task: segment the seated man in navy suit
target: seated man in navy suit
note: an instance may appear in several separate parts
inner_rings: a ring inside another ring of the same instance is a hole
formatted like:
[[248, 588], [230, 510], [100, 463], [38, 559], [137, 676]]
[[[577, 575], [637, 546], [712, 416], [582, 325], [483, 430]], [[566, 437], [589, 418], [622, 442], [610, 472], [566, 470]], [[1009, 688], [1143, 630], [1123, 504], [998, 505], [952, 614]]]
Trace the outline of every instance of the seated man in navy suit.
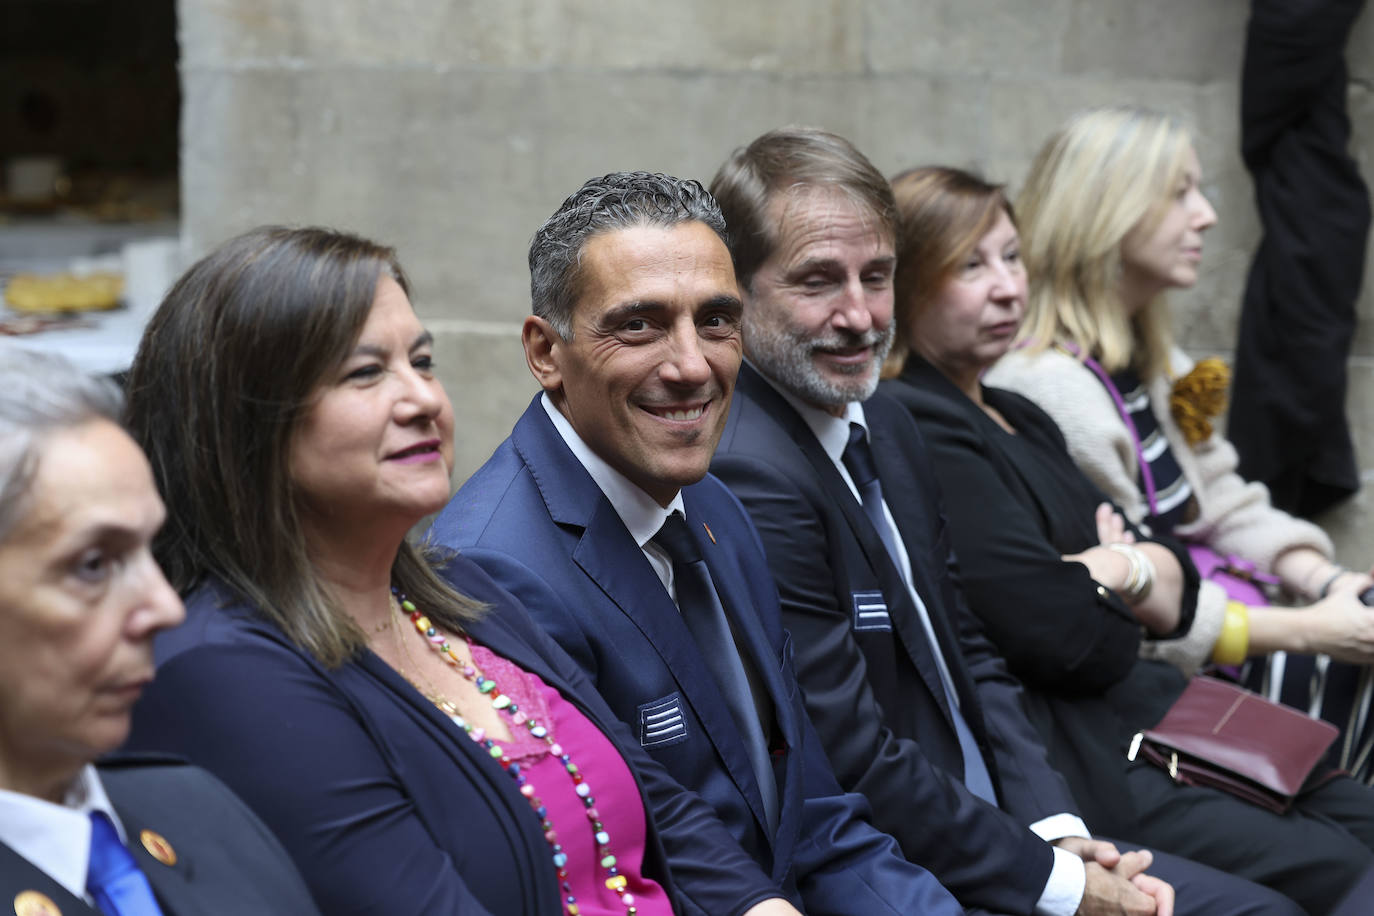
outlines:
[[887, 180], [846, 140], [818, 130], [787, 128], [764, 135], [726, 161], [711, 185], [731, 228], [732, 253], [744, 303], [743, 338], [746, 360], [712, 470], [744, 502], [758, 528], [781, 595], [784, 622], [795, 639], [798, 674], [810, 713], [842, 785], [869, 797], [877, 825], [897, 837], [907, 857], [931, 870], [965, 906], [1018, 914], [1168, 912], [1176, 886], [1180, 913], [1294, 912], [1292, 904], [1263, 888], [1157, 852], [1149, 875], [1141, 873], [1150, 853], [1119, 854], [1113, 844], [1093, 840], [1023, 708], [1021, 689], [972, 616], [945, 565], [950, 556], [939, 500], [914, 423], [905, 409], [874, 392], [892, 337], [895, 205]]
[[[863, 820], [869, 811], [861, 796], [842, 794], [806, 717], [761, 545], [741, 506], [718, 481], [705, 476], [726, 417], [741, 356], [739, 298], [718, 208], [699, 183], [644, 173], [617, 173], [587, 182], [536, 233], [529, 253], [534, 314], [524, 323], [523, 340], [528, 365], [543, 389], [490, 460], [463, 486], [433, 526], [430, 537], [476, 561], [517, 597], [590, 676], [614, 711], [681, 784], [701, 795], [791, 902], [811, 914], [959, 914], [960, 908], [927, 872], [903, 860], [893, 840]], [[795, 912], [780, 898], [780, 912]]]
[[153, 636], [181, 622], [185, 611], [151, 555], [150, 544], [165, 514], [145, 455], [117, 423], [122, 401], [113, 383], [84, 376], [66, 360], [0, 344], [0, 899], [19, 916], [103, 913], [107, 916], [208, 916], [233, 912], [309, 916], [318, 912], [288, 856], [263, 824], [217, 780], [180, 760], [146, 757], [96, 760], [125, 741], [134, 702], [153, 674]]

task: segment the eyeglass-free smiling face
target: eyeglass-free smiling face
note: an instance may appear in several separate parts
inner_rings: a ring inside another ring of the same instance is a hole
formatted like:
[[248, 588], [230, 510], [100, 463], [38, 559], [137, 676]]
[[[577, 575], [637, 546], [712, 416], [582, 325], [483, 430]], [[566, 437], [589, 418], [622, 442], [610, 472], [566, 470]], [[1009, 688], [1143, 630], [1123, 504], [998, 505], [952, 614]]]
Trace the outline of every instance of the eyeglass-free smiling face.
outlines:
[[293, 434], [288, 469], [302, 505], [308, 535], [345, 525], [407, 528], [443, 506], [448, 499], [453, 458], [453, 411], [449, 400], [433, 371], [432, 340], [418, 320], [403, 289], [390, 276], [380, 278], [374, 302], [352, 351], [325, 381]]
[[801, 399], [838, 414], [848, 402], [865, 400], [876, 388], [882, 363], [891, 347], [894, 333], [893, 302], [894, 245], [875, 220], [838, 189], [804, 187], [778, 196], [769, 207], [780, 230], [777, 248], [755, 273], [747, 293], [744, 333], [747, 355], [758, 368]]
[[573, 338], [565, 341], [542, 319], [530, 316], [525, 323], [526, 353], [532, 372], [589, 448], [662, 505], [669, 504], [680, 488], [704, 477], [723, 430], [741, 358], [740, 301], [729, 250], [710, 227], [694, 220], [669, 227], [642, 225], [597, 234], [584, 243], [581, 260], [579, 294], [572, 314]]

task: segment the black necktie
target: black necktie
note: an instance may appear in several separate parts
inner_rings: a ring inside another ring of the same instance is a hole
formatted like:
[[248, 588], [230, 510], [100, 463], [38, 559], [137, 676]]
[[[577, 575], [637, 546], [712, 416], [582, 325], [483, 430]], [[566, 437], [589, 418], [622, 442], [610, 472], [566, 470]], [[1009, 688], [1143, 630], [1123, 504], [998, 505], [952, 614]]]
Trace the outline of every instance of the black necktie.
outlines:
[[[893, 564], [906, 579], [895, 540], [895, 533], [884, 512], [882, 488], [864, 427], [857, 423], [851, 423], [849, 441], [842, 455], [842, 460], [861, 495], [862, 509], [881, 538]], [[993, 804], [998, 804], [989, 772], [976, 741], [958, 705], [956, 691], [948, 670], [948, 661], [937, 657], [937, 667], [955, 727], [965, 765], [964, 781], [970, 791]], [[941, 650], [937, 640], [930, 638], [931, 650], [939, 657]], [[914, 585], [906, 581], [907, 586], [914, 592]]]
[[763, 801], [770, 834], [776, 832], [778, 820], [777, 790], [762, 726], [743, 662], [731, 632], [728, 620], [707, 566], [682, 516], [675, 512], [669, 515], [653, 540], [672, 560], [678, 607], [741, 732]]
[[901, 573], [900, 554], [895, 543], [892, 527], [887, 521], [883, 508], [883, 494], [874, 459], [867, 440], [865, 428], [858, 423], [851, 422], [849, 441], [842, 455], [842, 460], [860, 493], [863, 511], [881, 538], [894, 565]]

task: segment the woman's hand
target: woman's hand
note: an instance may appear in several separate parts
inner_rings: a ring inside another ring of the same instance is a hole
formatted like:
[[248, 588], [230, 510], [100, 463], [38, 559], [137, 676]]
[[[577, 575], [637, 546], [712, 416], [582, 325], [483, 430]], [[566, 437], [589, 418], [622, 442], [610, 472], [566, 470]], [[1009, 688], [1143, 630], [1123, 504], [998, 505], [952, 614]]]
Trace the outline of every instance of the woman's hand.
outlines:
[[1343, 591], [1329, 594], [1327, 598], [1295, 612], [1304, 622], [1310, 641], [1308, 651], [1326, 653], [1336, 660], [1360, 664], [1374, 664], [1374, 607], [1366, 606], [1359, 601], [1358, 592]]
[[1078, 553], [1062, 555], [1064, 562], [1078, 562], [1087, 567], [1092, 578], [1099, 583], [1115, 591], [1121, 591], [1128, 581], [1131, 570], [1131, 563], [1124, 555], [1107, 547], [1111, 544], [1134, 544], [1134, 537], [1126, 526], [1124, 518], [1108, 503], [1104, 502], [1097, 507], [1095, 518], [1099, 544]]
[[1352, 594], [1357, 597], [1369, 588], [1374, 587], [1374, 578], [1371, 573], [1348, 570], [1338, 575], [1330, 584], [1327, 590], [1328, 596], [1340, 594]]
[[1259, 655], [1281, 650], [1306, 654], [1325, 653], [1337, 660], [1359, 664], [1374, 664], [1374, 608], [1363, 605], [1356, 594], [1342, 591], [1304, 608], [1249, 607], [1249, 655]]
[[1314, 548], [1304, 546], [1290, 549], [1277, 556], [1272, 565], [1272, 572], [1278, 576], [1287, 588], [1315, 602], [1332, 594], [1345, 592], [1358, 595], [1374, 585], [1374, 570], [1366, 572], [1348, 570], [1328, 559]]
[[1096, 508], [1095, 519], [1100, 544], [1104, 546], [1115, 543], [1126, 544], [1135, 544], [1135, 538], [1127, 525], [1123, 516], [1113, 508], [1111, 504], [1104, 502]]
[[1132, 561], [1120, 551], [1111, 549], [1112, 544], [1131, 545], [1149, 560], [1154, 569], [1154, 581], [1149, 593], [1132, 603], [1132, 610], [1141, 623], [1154, 635], [1171, 634], [1179, 625], [1182, 598], [1182, 570], [1172, 552], [1153, 542], [1137, 543], [1123, 517], [1108, 503], [1101, 503], [1094, 516], [1100, 544], [1076, 554], [1062, 555], [1063, 561], [1082, 563], [1096, 582], [1123, 595], [1132, 574]]

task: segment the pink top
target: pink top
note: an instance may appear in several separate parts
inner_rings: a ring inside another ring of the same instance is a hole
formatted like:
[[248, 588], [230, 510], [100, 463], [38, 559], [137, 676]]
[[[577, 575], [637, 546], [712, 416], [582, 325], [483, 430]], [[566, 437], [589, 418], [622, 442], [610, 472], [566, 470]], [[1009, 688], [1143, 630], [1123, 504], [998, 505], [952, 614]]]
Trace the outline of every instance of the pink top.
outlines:
[[[631, 772], [614, 745], [576, 707], [536, 676], [473, 642], [473, 660], [525, 714], [543, 721], [585, 778], [616, 859], [617, 871], [627, 879], [626, 891], [632, 894], [640, 916], [673, 916], [667, 893], [657, 882], [643, 876], [646, 824], [643, 803]], [[532, 737], [524, 728], [511, 727], [512, 742], [498, 742], [510, 758], [521, 764], [525, 777], [547, 809], [568, 862], [565, 870], [581, 916], [625, 916], [627, 910], [619, 895], [605, 886], [606, 872], [600, 865], [587, 810], [562, 762], [550, 754], [546, 741]]]

